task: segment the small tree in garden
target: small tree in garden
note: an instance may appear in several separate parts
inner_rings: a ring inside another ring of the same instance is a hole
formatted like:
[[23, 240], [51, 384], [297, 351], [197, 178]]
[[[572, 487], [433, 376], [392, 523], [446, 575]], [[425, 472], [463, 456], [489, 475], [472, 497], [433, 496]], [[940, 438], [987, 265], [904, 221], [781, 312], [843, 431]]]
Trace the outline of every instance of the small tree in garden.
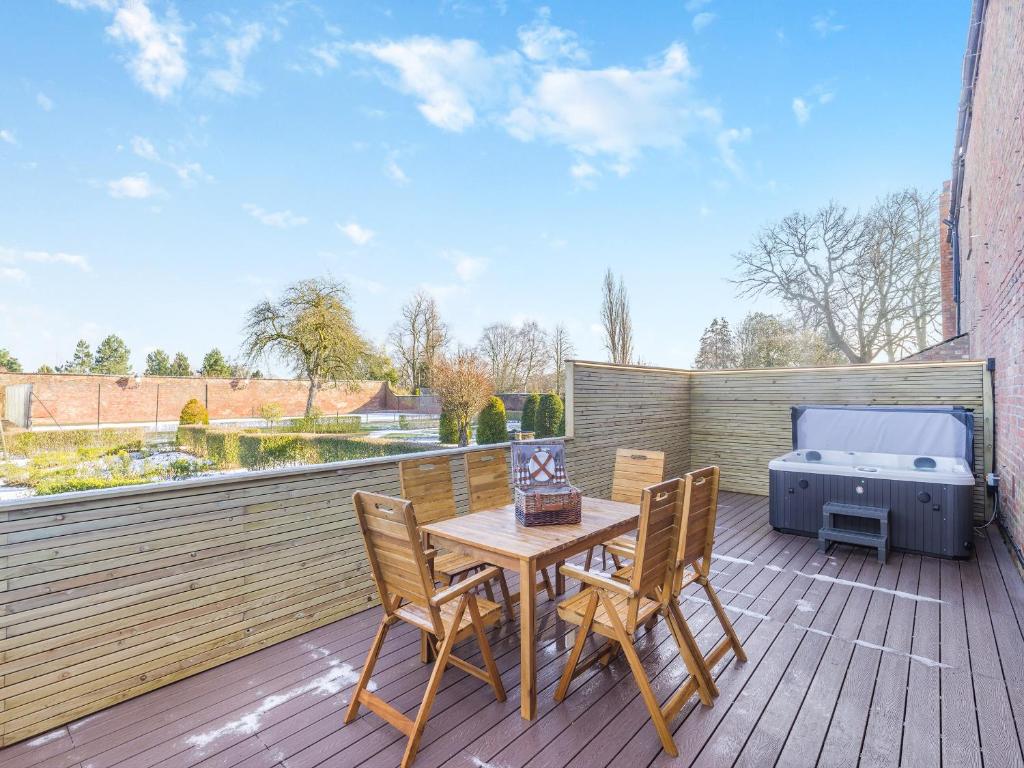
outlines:
[[483, 362], [470, 350], [461, 350], [451, 356], [440, 358], [435, 364], [433, 372], [432, 389], [440, 402], [443, 413], [448, 413], [450, 418], [454, 421], [458, 431], [458, 442], [461, 447], [469, 444], [472, 417], [486, 405], [493, 391], [493, 386]]
[[192, 371], [190, 363], [186, 355], [182, 352], [177, 352], [174, 357], [170, 365], [169, 376], [188, 377], [192, 375]]
[[534, 432], [536, 425], [536, 418], [537, 412], [540, 402], [540, 395], [536, 393], [532, 393], [526, 398], [522, 412], [520, 429], [524, 432]]
[[275, 402], [271, 402], [261, 404], [258, 410], [258, 414], [266, 423], [268, 427], [272, 427], [276, 422], [280, 420], [283, 414], [283, 409], [281, 405]]
[[449, 413], [442, 411], [439, 422], [439, 441], [441, 444], [452, 445], [457, 444], [459, 440], [458, 429], [457, 425], [452, 417]]
[[537, 412], [535, 432], [537, 438], [544, 438], [559, 435], [559, 426], [562, 422], [564, 414], [564, 406], [557, 393], [551, 392], [541, 396]]
[[492, 444], [506, 441], [508, 437], [508, 431], [504, 404], [500, 398], [492, 395], [478, 417], [477, 444]]
[[179, 418], [179, 425], [184, 425], [209, 424], [209, 415], [206, 407], [198, 400], [194, 398], [188, 401], [182, 409]]
[[0, 371], [4, 371], [12, 373], [18, 373], [22, 372], [22, 367], [19, 361], [5, 349], [0, 348]]

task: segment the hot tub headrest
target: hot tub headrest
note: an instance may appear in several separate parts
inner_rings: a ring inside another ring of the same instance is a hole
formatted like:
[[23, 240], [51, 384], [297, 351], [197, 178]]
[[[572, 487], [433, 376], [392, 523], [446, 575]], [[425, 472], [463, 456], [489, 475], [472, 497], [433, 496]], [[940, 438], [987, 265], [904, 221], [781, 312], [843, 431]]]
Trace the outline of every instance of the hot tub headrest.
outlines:
[[920, 406], [864, 406], [800, 405], [791, 407], [793, 449], [834, 450], [964, 458], [973, 469], [974, 420], [972, 412], [960, 406], [944, 407]]

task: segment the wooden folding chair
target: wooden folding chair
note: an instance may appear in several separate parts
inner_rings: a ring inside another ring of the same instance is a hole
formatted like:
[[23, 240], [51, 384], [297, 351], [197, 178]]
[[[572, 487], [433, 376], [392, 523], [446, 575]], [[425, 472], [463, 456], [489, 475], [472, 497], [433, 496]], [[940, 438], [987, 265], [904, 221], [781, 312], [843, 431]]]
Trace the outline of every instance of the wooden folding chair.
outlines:
[[[402, 496], [413, 503], [416, 510], [417, 522], [421, 525], [454, 517], [457, 513], [449, 459], [445, 457], [432, 457], [399, 461], [399, 470]], [[483, 568], [488, 564], [476, 558], [452, 552], [439, 552], [433, 560], [432, 573], [443, 584], [450, 585], [456, 580]], [[496, 577], [506, 608], [506, 616], [510, 622], [514, 618], [507, 584], [503, 572], [499, 569]], [[489, 580], [483, 583], [487, 599], [493, 601], [495, 596]], [[425, 537], [424, 546], [429, 548], [431, 542]]]
[[[639, 502], [643, 489], [663, 481], [665, 454], [659, 451], [619, 448], [616, 452], [613, 474], [611, 500], [635, 504]], [[610, 554], [616, 569], [624, 567], [620, 558], [633, 558], [637, 539], [633, 535], [627, 534], [602, 544], [602, 568], [606, 568], [606, 555]], [[592, 561], [593, 549], [587, 552], [584, 568], [589, 570]]]
[[[562, 567], [563, 574], [580, 580], [587, 585], [583, 591], [559, 605], [558, 612], [561, 619], [579, 625], [575, 642], [555, 694], [555, 699], [560, 702], [565, 696], [572, 679], [595, 662], [607, 663], [620, 648], [626, 657], [663, 746], [670, 755], [676, 756], [678, 752], [667, 724], [678, 710], [676, 703], [681, 691], [687, 691], [686, 698], [697, 692], [703, 704], [711, 707], [714, 693], [698, 646], [687, 625], [671, 607], [675, 600], [673, 589], [677, 576], [676, 560], [682, 516], [684, 487], [683, 481], [675, 479], [644, 489], [641, 498], [641, 509], [634, 563], [629, 583], [567, 565]], [[659, 705], [633, 643], [633, 637], [638, 627], [659, 614], [664, 616], [670, 627], [689, 675], [664, 708]], [[592, 631], [609, 640], [581, 663], [580, 658], [588, 635]]]
[[[472, 590], [497, 575], [496, 568], [490, 567], [457, 584], [438, 591], [435, 587], [420, 540], [413, 505], [408, 501], [365, 492], [355, 492], [353, 500], [368, 558], [384, 611], [384, 615], [351, 698], [344, 720], [347, 725], [355, 719], [361, 704], [408, 736], [408, 743], [400, 765], [404, 768], [412, 764], [445, 668], [452, 665], [490, 684], [498, 701], [505, 701], [505, 692], [485, 632], [500, 616], [498, 604], [477, 597]], [[436, 657], [423, 699], [414, 720], [368, 690], [368, 685], [389, 628], [398, 621], [408, 622], [430, 636]], [[476, 636], [484, 663], [482, 669], [452, 654], [453, 645], [472, 634]]]
[[[467, 452], [463, 455], [469, 493], [469, 511], [473, 512], [497, 508], [511, 504], [513, 500], [509, 478], [508, 450], [503, 448]], [[555, 595], [551, 581], [546, 569], [541, 569], [541, 581], [537, 586], [543, 586], [551, 602], [555, 600]]]

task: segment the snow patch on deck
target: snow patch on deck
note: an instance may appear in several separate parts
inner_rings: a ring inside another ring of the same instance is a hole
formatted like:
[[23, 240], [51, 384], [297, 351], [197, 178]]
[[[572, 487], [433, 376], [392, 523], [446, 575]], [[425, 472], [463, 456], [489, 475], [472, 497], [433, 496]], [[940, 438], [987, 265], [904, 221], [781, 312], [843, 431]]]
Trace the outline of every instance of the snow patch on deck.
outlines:
[[37, 747], [60, 738], [65, 735], [65, 731], [63, 727], [44, 734], [37, 737], [29, 742], [29, 746], [33, 747]]
[[865, 584], [860, 582], [828, 576], [821, 574], [811, 574], [796, 570], [794, 574], [815, 580], [879, 592], [901, 598], [922, 602], [926, 602], [942, 604], [941, 600], [927, 596]]

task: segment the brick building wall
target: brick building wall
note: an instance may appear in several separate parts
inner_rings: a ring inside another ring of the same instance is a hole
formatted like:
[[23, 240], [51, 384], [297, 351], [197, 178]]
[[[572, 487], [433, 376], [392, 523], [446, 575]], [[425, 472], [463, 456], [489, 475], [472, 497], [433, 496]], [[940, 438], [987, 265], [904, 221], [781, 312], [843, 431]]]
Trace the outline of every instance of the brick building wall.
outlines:
[[964, 155], [957, 224], [961, 267], [960, 294], [961, 331], [969, 333], [971, 355], [976, 358], [996, 358], [993, 380], [995, 416], [996, 470], [1001, 476], [1001, 501], [1005, 525], [1019, 547], [1024, 546], [1024, 4], [1019, 0], [990, 0], [985, 11], [976, 85], [973, 94], [970, 130]]
[[952, 244], [950, 240], [950, 229], [947, 217], [950, 206], [950, 181], [945, 181], [939, 201], [939, 215], [940, 287], [942, 302], [942, 314], [941, 318], [942, 338], [948, 340], [960, 334], [956, 320], [957, 315], [954, 294], [954, 269]]
[[967, 360], [978, 359], [972, 353], [969, 334], [960, 334], [901, 359], [899, 363], [914, 363]]
[[[267, 379], [248, 380], [207, 378], [145, 377], [137, 386], [131, 377], [90, 375], [40, 374], [0, 374], [0, 389], [6, 385], [28, 383], [33, 384], [32, 421], [33, 426], [53, 425], [55, 421], [63, 426], [103, 423], [147, 423], [176, 420], [185, 402], [193, 398], [205, 403], [212, 419], [234, 419], [255, 417], [261, 405], [272, 402], [281, 405], [285, 416], [300, 416], [304, 413], [308, 387], [306, 381]], [[325, 414], [362, 412], [386, 410], [386, 385], [380, 382], [362, 381], [344, 385], [328, 385], [318, 393], [316, 404]]]

